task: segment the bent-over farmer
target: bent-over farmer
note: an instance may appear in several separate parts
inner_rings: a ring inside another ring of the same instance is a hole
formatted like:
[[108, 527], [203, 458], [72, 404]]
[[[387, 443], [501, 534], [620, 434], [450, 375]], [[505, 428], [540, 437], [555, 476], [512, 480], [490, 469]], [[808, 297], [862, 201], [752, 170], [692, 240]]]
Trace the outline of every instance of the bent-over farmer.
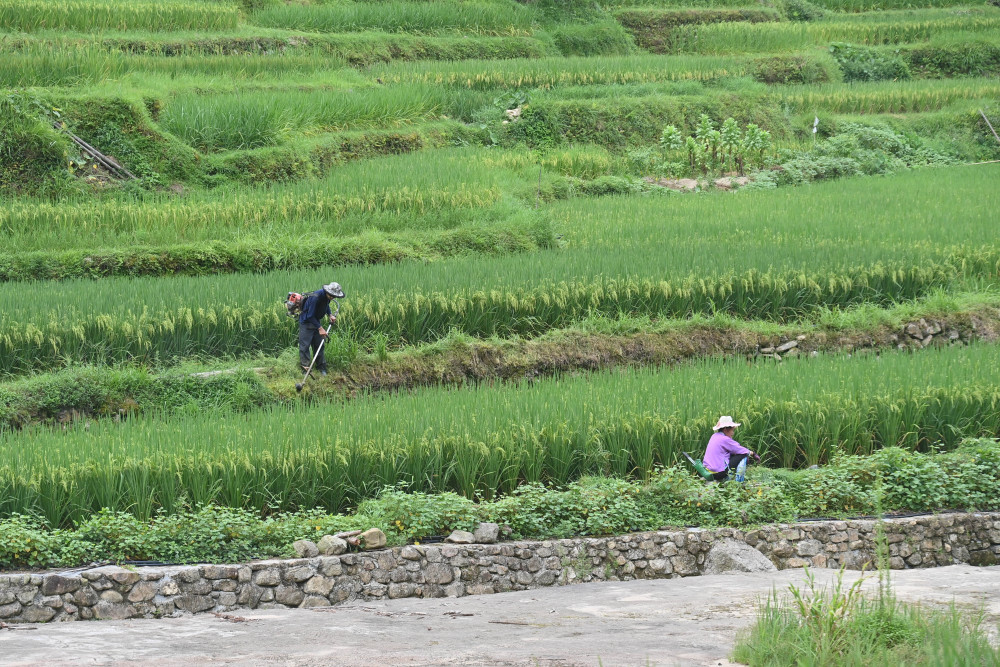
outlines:
[[313, 354], [317, 356], [315, 364], [321, 375], [327, 375], [327, 369], [324, 352], [321, 347], [322, 340], [329, 332], [321, 326], [321, 320], [324, 316], [328, 317], [330, 327], [336, 322], [336, 316], [332, 311], [329, 304], [333, 298], [342, 298], [345, 294], [337, 282], [332, 282], [305, 296], [299, 318], [298, 342], [300, 357], [300, 365], [303, 372], [307, 371], [312, 360]]

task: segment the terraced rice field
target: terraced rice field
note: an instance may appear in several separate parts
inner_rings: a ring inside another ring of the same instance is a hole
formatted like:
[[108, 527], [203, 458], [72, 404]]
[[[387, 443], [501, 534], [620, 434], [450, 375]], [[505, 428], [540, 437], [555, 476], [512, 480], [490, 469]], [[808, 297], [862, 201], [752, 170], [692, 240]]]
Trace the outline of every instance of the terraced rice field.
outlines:
[[[492, 498], [536, 482], [559, 487], [589, 474], [644, 479], [686, 451], [700, 452], [719, 414], [733, 414], [769, 466], [795, 468], [887, 447], [951, 449], [964, 437], [998, 437], [998, 352], [988, 331], [979, 345], [889, 350], [861, 357], [829, 354], [779, 362], [731, 352], [677, 366], [642, 365], [620, 372], [593, 364], [567, 375], [460, 387], [426, 387], [451, 369], [405, 374], [458, 340], [517, 348], [541, 337], [573, 345], [568, 332], [597, 329], [651, 333], [665, 321], [700, 320], [729, 331], [820, 330], [834, 319], [851, 320], [851, 340], [863, 340], [901, 311], [944, 317], [996, 310], [1000, 259], [996, 228], [1000, 145], [984, 119], [1000, 120], [1000, 10], [986, 3], [797, 0], [766, 8], [738, 0], [683, 3], [624, 1], [598, 6], [506, 0], [283, 3], [185, 0], [87, 3], [0, 1], [0, 329], [0, 517], [35, 513], [58, 527], [108, 508], [146, 518], [209, 502], [267, 513], [302, 509], [345, 510], [391, 486]], [[318, 376], [300, 396], [294, 324], [280, 303], [288, 291], [314, 290], [333, 279], [347, 290], [328, 352], [335, 375], [358, 385], [348, 399], [323, 390], [334, 380]], [[117, 378], [123, 369], [192, 376], [192, 402], [186, 408], [121, 386], [114, 406], [91, 398], [87, 384], [60, 381], [83, 368], [90, 378]], [[235, 369], [255, 388], [235, 402], [197, 374]], [[408, 391], [387, 395], [358, 379], [365, 364], [398, 374]], [[68, 130], [136, 175], [123, 182], [70, 141]], [[751, 181], [733, 193], [712, 183], [740, 171]], [[698, 192], [679, 192], [676, 177], [699, 180]]]

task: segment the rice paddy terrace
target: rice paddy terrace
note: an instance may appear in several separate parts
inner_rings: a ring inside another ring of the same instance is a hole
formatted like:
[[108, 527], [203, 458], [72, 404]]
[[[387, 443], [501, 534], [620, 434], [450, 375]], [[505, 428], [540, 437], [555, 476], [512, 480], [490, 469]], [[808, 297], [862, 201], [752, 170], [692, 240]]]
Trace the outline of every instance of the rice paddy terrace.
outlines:
[[[493, 500], [534, 483], [559, 488], [593, 476], [649, 481], [676, 464], [682, 451], [700, 451], [718, 414], [733, 414], [768, 466], [795, 469], [896, 447], [919, 453], [956, 449], [963, 439], [1000, 436], [998, 177], [1000, 104], [1000, 7], [952, 0], [402, 0], [374, 2], [343, 0], [0, 0], [0, 457], [0, 522], [18, 513], [65, 528], [104, 508], [146, 519], [213, 504], [268, 516], [276, 512], [349, 510], [390, 486]], [[333, 369], [297, 395], [296, 327], [280, 303], [288, 291], [314, 290], [334, 279], [348, 292], [326, 353]]]

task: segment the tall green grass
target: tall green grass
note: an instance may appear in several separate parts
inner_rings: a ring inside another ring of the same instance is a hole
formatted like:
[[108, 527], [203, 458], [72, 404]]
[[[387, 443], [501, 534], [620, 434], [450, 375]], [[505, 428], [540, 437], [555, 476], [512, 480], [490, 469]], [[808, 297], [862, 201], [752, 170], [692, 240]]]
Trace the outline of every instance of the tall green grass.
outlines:
[[476, 60], [450, 63], [412, 63], [384, 65], [373, 69], [372, 75], [388, 83], [403, 83], [414, 82], [488, 90], [507, 88], [521, 89], [532, 88], [546, 88], [569, 85], [624, 84], [687, 80], [705, 80], [746, 74], [750, 69], [748, 62], [728, 57], [682, 55], [668, 57], [644, 55], [614, 57], [608, 56], [506, 60], [501, 62]]
[[645, 370], [541, 381], [528, 386], [488, 386], [458, 390], [437, 389], [287, 410], [275, 409], [241, 415], [193, 415], [163, 420], [137, 417], [124, 424], [96, 423], [85, 429], [0, 434], [0, 515], [37, 511], [59, 526], [104, 507], [132, 512], [146, 519], [159, 507], [170, 513], [189, 503], [216, 503], [262, 511], [318, 507], [343, 509], [387, 486], [406, 481], [419, 491], [455, 490], [466, 495], [508, 493], [524, 482], [566, 483], [587, 474], [646, 477], [655, 466], [675, 464], [681, 451], [701, 454], [718, 414], [734, 414], [743, 424], [736, 437], [772, 464], [795, 465], [825, 460], [833, 451], [859, 454], [893, 444], [923, 451], [939, 441], [950, 447], [966, 436], [996, 436], [1000, 431], [1000, 347], [985, 346], [847, 359], [840, 357], [762, 365], [710, 360], [671, 370]]
[[940, 110], [960, 102], [981, 100], [987, 103], [1000, 96], [1000, 82], [992, 78], [953, 80], [880, 82], [843, 85], [812, 85], [783, 90], [778, 95], [785, 104], [796, 110], [808, 112], [816, 109], [841, 114], [856, 114], [917, 113]]
[[124, 80], [147, 91], [161, 89], [230, 87], [250, 81], [270, 81], [288, 84], [305, 77], [321, 78], [324, 85], [365, 85], [355, 70], [344, 69], [345, 63], [336, 57], [318, 50], [304, 49], [290, 53], [243, 55], [220, 55], [198, 54], [163, 56], [127, 54], [98, 43], [66, 44], [31, 42], [21, 48], [4, 53], [0, 61], [0, 86], [13, 87], [90, 86]]
[[970, 3], [966, 0], [815, 0], [815, 4], [832, 11], [841, 12], [868, 12], [892, 10], [908, 10], [934, 8], [945, 8], [969, 6], [977, 7], [976, 3]]
[[269, 90], [213, 95], [182, 94], [170, 101], [159, 119], [163, 127], [194, 147], [206, 150], [243, 150], [279, 144], [294, 134], [317, 130], [332, 131], [362, 129], [377, 127], [396, 127], [440, 114], [445, 102], [442, 92], [427, 86], [411, 86], [363, 88], [355, 90]]
[[0, 208], [0, 233], [20, 252], [82, 248], [97, 249], [141, 245], [167, 245], [217, 240], [236, 241], [247, 239], [300, 238], [355, 235], [369, 229], [390, 232], [446, 227], [469, 221], [472, 210], [488, 221], [491, 208], [500, 203], [513, 178], [507, 170], [497, 169], [477, 158], [479, 152], [467, 150], [442, 150], [354, 162], [336, 168], [324, 179], [256, 188], [231, 186], [206, 193], [188, 193], [183, 199], [171, 194], [153, 194], [135, 202], [127, 199], [96, 201], [87, 197], [61, 202], [19, 200]]
[[107, 0], [0, 0], [0, 29], [8, 31], [69, 30], [89, 31], [100, 30], [217, 30], [235, 28], [240, 23], [240, 12], [236, 6], [217, 3], [206, 3], [183, 0], [172, 0], [116, 2]]
[[531, 8], [516, 3], [450, 2], [429, 0], [425, 2], [354, 2], [315, 6], [285, 4], [265, 8], [254, 13], [251, 22], [262, 27], [281, 28], [323, 33], [367, 31], [430, 33], [444, 31], [466, 31], [478, 34], [493, 35], [524, 34], [530, 32], [538, 16]]
[[833, 22], [798, 23], [724, 23], [679, 27], [671, 31], [664, 43], [665, 53], [729, 54], [760, 53], [800, 50], [840, 41], [871, 45], [897, 44], [927, 40], [943, 33], [960, 32], [967, 34], [992, 33], [1000, 29], [1000, 18], [990, 13], [985, 15], [959, 16], [950, 19], [900, 20], [894, 17], [887, 20], [863, 15], [856, 19]]
[[[1000, 258], [994, 227], [997, 194], [990, 188], [998, 169], [961, 167], [909, 173], [891, 178], [837, 182], [805, 189], [686, 198], [573, 200], [552, 210], [569, 248], [512, 257], [458, 258], [435, 264], [410, 263], [337, 269], [335, 277], [349, 292], [338, 325], [343, 336], [360, 339], [383, 334], [394, 344], [433, 341], [454, 329], [474, 335], [534, 335], [594, 313], [682, 317], [694, 313], [726, 312], [737, 316], [785, 320], [825, 307], [842, 307], [866, 301], [882, 304], [914, 298], [959, 279], [996, 280]], [[31, 288], [45, 293], [48, 301], [24, 300], [24, 284], [0, 285], [0, 372], [11, 373], [76, 361], [163, 363], [177, 356], [273, 353], [290, 345], [293, 326], [282, 317], [278, 299], [288, 290], [314, 289], [333, 278], [332, 272], [313, 270], [256, 275], [50, 283]]]

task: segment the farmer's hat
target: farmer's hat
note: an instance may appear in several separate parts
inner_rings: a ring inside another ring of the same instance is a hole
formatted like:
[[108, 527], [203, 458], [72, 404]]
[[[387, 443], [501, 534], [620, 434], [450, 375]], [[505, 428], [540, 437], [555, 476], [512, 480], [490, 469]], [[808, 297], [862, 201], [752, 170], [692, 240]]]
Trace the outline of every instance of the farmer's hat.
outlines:
[[335, 282], [331, 282], [331, 283], [324, 285], [323, 288], [327, 295], [334, 298], [340, 298], [344, 297], [344, 293], [340, 285]]
[[736, 427], [740, 426], [740, 423], [734, 422], [731, 416], [722, 416], [712, 430], [717, 431], [730, 427]]

